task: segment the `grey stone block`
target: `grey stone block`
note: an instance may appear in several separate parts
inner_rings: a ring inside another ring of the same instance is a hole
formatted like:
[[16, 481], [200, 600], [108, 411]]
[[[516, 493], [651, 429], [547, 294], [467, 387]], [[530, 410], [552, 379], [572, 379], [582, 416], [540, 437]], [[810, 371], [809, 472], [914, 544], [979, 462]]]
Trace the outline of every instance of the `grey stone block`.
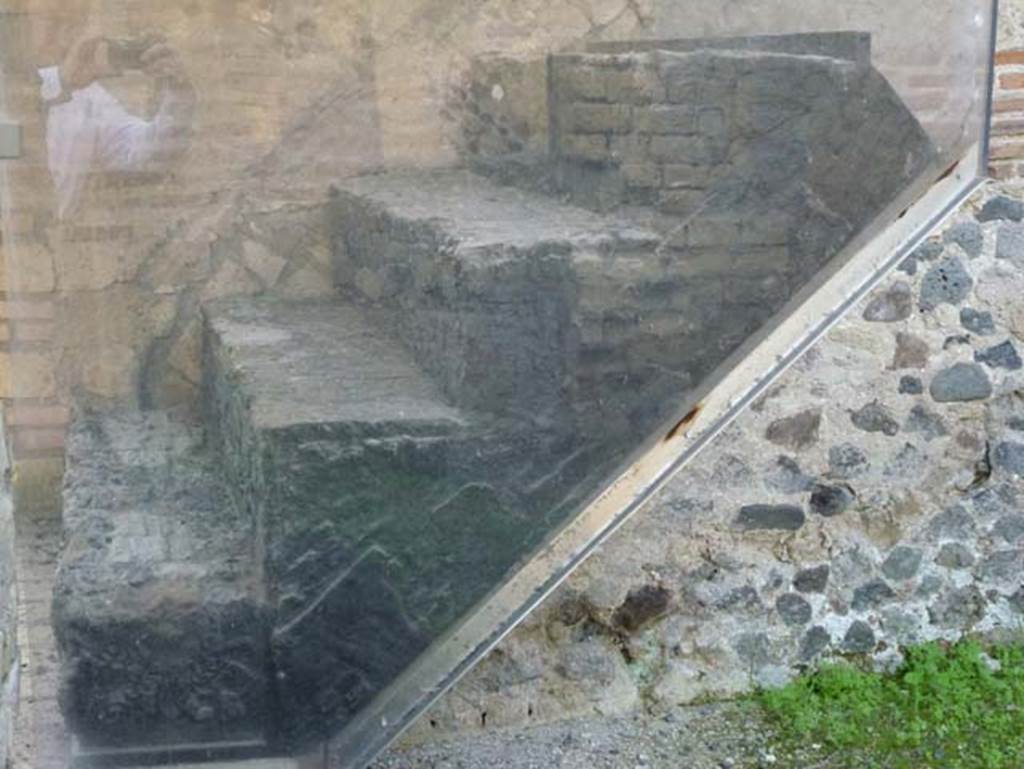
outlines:
[[[273, 611], [272, 658], [280, 741], [291, 749], [306, 747], [335, 731], [501, 580], [513, 563], [541, 541], [562, 503], [572, 507], [576, 468], [562, 456], [557, 470], [544, 431], [515, 432], [480, 415], [469, 416], [448, 404], [437, 386], [414, 365], [405, 350], [386, 333], [387, 323], [341, 301], [289, 303], [266, 298], [222, 301], [206, 308], [205, 415], [238, 507], [254, 516], [263, 553], [263, 572]], [[601, 464], [584, 451], [578, 457], [588, 472]]]
[[960, 402], [982, 400], [989, 398], [992, 394], [992, 385], [988, 376], [981, 367], [976, 364], [959, 363], [941, 371], [934, 377], [930, 386], [930, 392], [934, 400], [938, 402]]
[[61, 555], [53, 609], [54, 628], [62, 658], [61, 705], [70, 730], [90, 749], [103, 749], [262, 739], [273, 710], [268, 680], [270, 611], [265, 602], [253, 550], [253, 520], [235, 512], [213, 466], [202, 449], [201, 431], [166, 413], [79, 415], [70, 430], [64, 502], [65, 545]]
[[740, 511], [736, 524], [745, 531], [763, 530], [794, 531], [799, 529], [804, 525], [806, 518], [803, 508], [793, 505], [774, 505], [761, 504], [744, 506]]

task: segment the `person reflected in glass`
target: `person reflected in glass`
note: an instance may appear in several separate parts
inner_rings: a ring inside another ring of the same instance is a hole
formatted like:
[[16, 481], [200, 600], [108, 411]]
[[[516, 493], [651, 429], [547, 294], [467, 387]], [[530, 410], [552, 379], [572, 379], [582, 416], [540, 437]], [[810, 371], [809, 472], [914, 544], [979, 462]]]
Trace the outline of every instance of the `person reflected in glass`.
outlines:
[[[196, 95], [179, 53], [157, 34], [129, 40], [116, 40], [84, 31], [89, 14], [86, 2], [68, 0], [68, 5], [55, 15], [37, 17], [33, 30], [33, 44], [46, 114], [46, 138], [48, 164], [55, 185], [60, 219], [68, 219], [78, 207], [89, 176], [98, 172], [163, 172], [189, 148]], [[152, 78], [156, 88], [156, 110], [150, 119], [130, 113], [100, 81], [134, 70]]]

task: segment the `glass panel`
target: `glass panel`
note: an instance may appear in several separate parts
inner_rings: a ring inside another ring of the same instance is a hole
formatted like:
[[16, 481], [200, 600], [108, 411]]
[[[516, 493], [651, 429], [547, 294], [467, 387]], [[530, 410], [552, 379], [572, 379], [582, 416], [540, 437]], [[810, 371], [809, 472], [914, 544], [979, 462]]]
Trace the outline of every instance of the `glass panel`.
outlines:
[[51, 541], [63, 541], [53, 579], [52, 640], [59, 652], [60, 728], [36, 739], [70, 743], [77, 761], [166, 763], [195, 758], [316, 755], [310, 765], [361, 766], [482, 654], [736, 410], [976, 182], [985, 155], [993, 9], [984, 0], [875, 2], [658, 0], [292, 0], [0, 0], [0, 111], [20, 132], [0, 167], [7, 336], [1, 372], [21, 499], [62, 511]]

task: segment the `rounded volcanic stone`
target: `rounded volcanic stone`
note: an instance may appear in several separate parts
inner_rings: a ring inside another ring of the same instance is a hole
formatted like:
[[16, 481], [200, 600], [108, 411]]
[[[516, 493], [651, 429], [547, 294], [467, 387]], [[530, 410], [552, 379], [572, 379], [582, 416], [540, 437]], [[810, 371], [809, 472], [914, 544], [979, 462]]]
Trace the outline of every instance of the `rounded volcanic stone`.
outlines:
[[995, 466], [1008, 472], [1020, 476], [1024, 476], [1024, 444], [1012, 441], [1005, 441], [998, 444], [993, 452], [992, 460]]
[[813, 489], [810, 501], [811, 511], [824, 517], [833, 517], [841, 514], [847, 510], [855, 499], [855, 494], [849, 486], [839, 485], [817, 484]]
[[1003, 195], [999, 195], [986, 202], [976, 217], [979, 222], [987, 222], [1003, 220], [1008, 220], [1018, 222], [1024, 220], [1024, 202]]
[[779, 597], [776, 602], [776, 609], [785, 623], [790, 626], [802, 626], [807, 624], [812, 616], [812, 609], [810, 604], [802, 597], [794, 593], [788, 593]]
[[875, 645], [875, 635], [870, 625], [863, 621], [857, 620], [850, 627], [844, 637], [842, 647], [844, 651], [855, 653], [866, 653], [872, 651]]
[[802, 593], [823, 593], [827, 585], [830, 574], [830, 569], [829, 565], [825, 564], [819, 566], [806, 568], [798, 572], [795, 576], [793, 581], [793, 585], [796, 590]]
[[828, 455], [830, 476], [843, 479], [855, 477], [866, 472], [869, 466], [866, 454], [854, 444], [844, 443], [831, 448]]
[[761, 530], [773, 530], [794, 531], [799, 529], [804, 525], [806, 517], [802, 507], [784, 504], [778, 505], [756, 504], [742, 507], [737, 520], [738, 527], [748, 531]]
[[981, 254], [984, 244], [984, 235], [981, 226], [976, 222], [959, 222], [947, 230], [944, 236], [944, 242], [958, 245], [970, 259], [976, 258]]
[[967, 271], [959, 258], [948, 256], [927, 271], [922, 281], [919, 304], [922, 310], [929, 311], [945, 303], [957, 305], [965, 299], [973, 286], [973, 279]]
[[950, 569], [961, 569], [968, 568], [975, 563], [975, 557], [971, 550], [964, 545], [959, 543], [946, 543], [940, 550], [936, 558], [935, 562], [942, 567]]
[[923, 393], [924, 389], [923, 384], [920, 378], [912, 376], [903, 376], [900, 380], [898, 390], [899, 394], [918, 395]]
[[821, 626], [814, 626], [808, 630], [802, 639], [800, 645], [799, 654], [801, 659], [806, 661], [814, 658], [826, 650], [831, 643], [831, 637], [827, 630]]
[[930, 388], [930, 392], [933, 399], [938, 402], [965, 402], [983, 400], [991, 397], [993, 390], [989, 377], [978, 364], [959, 363], [941, 371], [933, 378]]
[[1000, 368], [1012, 371], [1020, 370], [1024, 365], [1015, 347], [1011, 341], [1008, 340], [1000, 344], [975, 353], [975, 360], [993, 369]]
[[913, 578], [918, 572], [923, 556], [922, 551], [916, 548], [905, 546], [899, 546], [892, 550], [882, 565], [882, 572], [889, 578], [895, 580], [905, 580]]
[[995, 326], [992, 313], [987, 311], [979, 311], [969, 307], [961, 309], [960, 320], [963, 327], [967, 330], [980, 336], [985, 336], [995, 332]]
[[851, 412], [851, 420], [855, 427], [866, 432], [880, 432], [888, 436], [895, 436], [899, 431], [899, 425], [887, 409], [876, 400], [865, 405], [858, 410]]
[[913, 299], [912, 290], [909, 284], [903, 281], [897, 281], [890, 286], [876, 293], [867, 306], [862, 317], [869, 322], [897, 322], [909, 318], [913, 312]]
[[895, 597], [895, 593], [889, 585], [882, 580], [875, 579], [855, 589], [851, 606], [856, 611], [874, 608]]

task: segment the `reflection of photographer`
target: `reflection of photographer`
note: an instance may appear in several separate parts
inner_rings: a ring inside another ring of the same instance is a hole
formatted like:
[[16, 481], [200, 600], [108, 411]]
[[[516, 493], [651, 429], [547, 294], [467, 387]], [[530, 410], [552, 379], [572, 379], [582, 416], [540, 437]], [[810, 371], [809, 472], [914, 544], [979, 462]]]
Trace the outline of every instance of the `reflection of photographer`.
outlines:
[[[50, 168], [58, 194], [60, 218], [68, 218], [77, 207], [89, 174], [96, 172], [113, 171], [162, 171], [188, 149], [196, 95], [177, 52], [162, 37], [154, 35], [132, 40], [113, 40], [99, 36], [80, 36], [68, 45], [68, 30], [50, 27], [34, 40], [38, 62], [49, 64], [38, 70], [42, 81], [42, 96], [47, 108], [47, 143]], [[157, 108], [151, 120], [130, 114], [99, 80], [135, 70], [152, 77], [157, 88]]]

